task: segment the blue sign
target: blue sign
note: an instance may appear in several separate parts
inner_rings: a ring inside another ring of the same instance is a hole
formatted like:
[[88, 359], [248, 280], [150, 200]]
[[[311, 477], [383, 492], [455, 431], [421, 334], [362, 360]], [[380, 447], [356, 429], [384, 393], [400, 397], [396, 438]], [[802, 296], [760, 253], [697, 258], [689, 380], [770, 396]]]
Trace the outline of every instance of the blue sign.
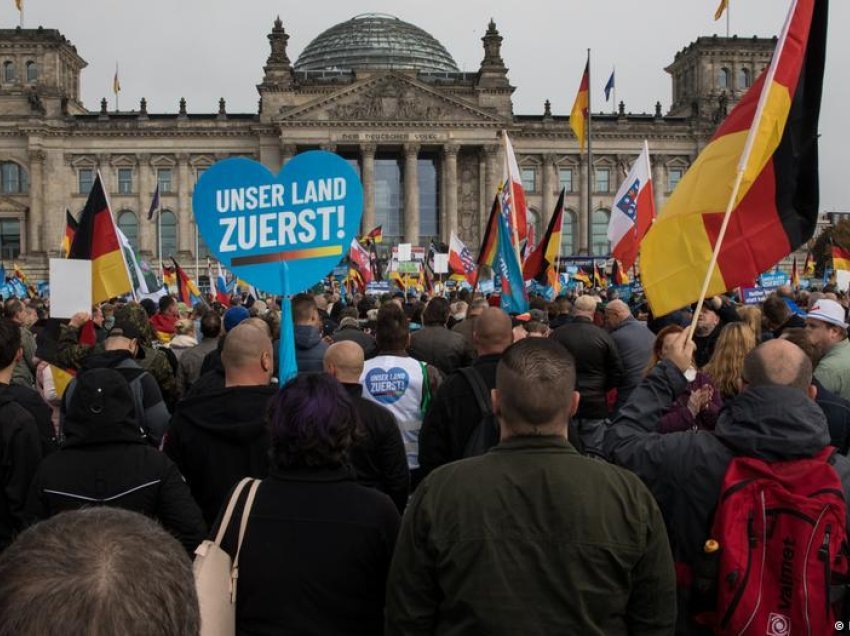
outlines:
[[617, 297], [624, 302], [628, 302], [631, 298], [633, 294], [633, 290], [631, 285], [627, 284], [628, 285], [612, 285], [608, 287], [608, 291], [615, 290], [617, 293]]
[[776, 287], [788, 284], [789, 280], [789, 276], [783, 272], [774, 272], [762, 274], [759, 278], [759, 284], [763, 287]]
[[[205, 171], [199, 180], [193, 196], [194, 213], [200, 233], [216, 257], [238, 277], [265, 291], [286, 295], [311, 287], [326, 276], [344, 257], [359, 228], [363, 201], [362, 186], [354, 169], [341, 157], [325, 151], [310, 151], [294, 156], [276, 176], [260, 163], [243, 158], [231, 158], [218, 162]], [[287, 270], [286, 290], [282, 276], [283, 269]]]
[[385, 293], [389, 293], [391, 290], [391, 282], [387, 280], [382, 281], [374, 281], [367, 283], [366, 288], [367, 294], [379, 295]]
[[403, 368], [397, 367], [393, 367], [387, 370], [380, 368], [374, 368], [367, 373], [363, 384], [367, 390], [375, 400], [382, 404], [392, 404], [398, 401], [404, 394], [407, 390], [410, 384], [410, 379], [408, 374]]
[[778, 286], [771, 287], [750, 287], [742, 288], [742, 300], [744, 304], [749, 305], [757, 304], [762, 302], [776, 290]]

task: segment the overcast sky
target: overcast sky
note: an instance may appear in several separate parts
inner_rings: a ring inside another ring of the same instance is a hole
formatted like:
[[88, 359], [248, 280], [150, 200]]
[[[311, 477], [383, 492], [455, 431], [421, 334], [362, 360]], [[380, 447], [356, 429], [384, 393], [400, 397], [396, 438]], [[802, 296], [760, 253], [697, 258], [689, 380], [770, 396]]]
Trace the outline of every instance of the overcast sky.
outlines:
[[[515, 91], [514, 102], [516, 114], [542, 114], [544, 99], [551, 99], [554, 114], [569, 114], [589, 46], [592, 50], [594, 112], [606, 107], [602, 90], [613, 65], [617, 70], [617, 99], [625, 102], [627, 112], [651, 112], [659, 99], [666, 112], [671, 100], [671, 83], [663, 68], [671, 62], [675, 53], [700, 35], [725, 34], [725, 19], [715, 23], [712, 16], [719, 0], [526, 0], [520, 3], [510, 0], [311, 0], [84, 0], [25, 0], [25, 26], [57, 28], [76, 45], [79, 53], [89, 64], [82, 74], [82, 97], [88, 109], [98, 110], [100, 98], [108, 95], [112, 109], [112, 79], [116, 62], [120, 65], [121, 109], [137, 108], [140, 97], [147, 97], [149, 112], [176, 112], [180, 96], [186, 96], [189, 112], [216, 112], [219, 97], [225, 97], [229, 112], [256, 112], [258, 95], [256, 91], [269, 50], [266, 36], [278, 14], [290, 36], [288, 53], [293, 62], [312, 39], [328, 27], [364, 12], [387, 12], [427, 30], [443, 44], [463, 71], [477, 71], [483, 54], [480, 38], [492, 16], [504, 38], [502, 53]], [[850, 24], [850, 0], [832, 0], [830, 10], [830, 29], [821, 120], [821, 209], [850, 211], [844, 189], [850, 143], [850, 42], [839, 27]], [[780, 30], [791, 0], [731, 0], [731, 33], [742, 37], [775, 35]], [[18, 16], [13, 0], [0, 0], [0, 20], [4, 26], [17, 26]]]

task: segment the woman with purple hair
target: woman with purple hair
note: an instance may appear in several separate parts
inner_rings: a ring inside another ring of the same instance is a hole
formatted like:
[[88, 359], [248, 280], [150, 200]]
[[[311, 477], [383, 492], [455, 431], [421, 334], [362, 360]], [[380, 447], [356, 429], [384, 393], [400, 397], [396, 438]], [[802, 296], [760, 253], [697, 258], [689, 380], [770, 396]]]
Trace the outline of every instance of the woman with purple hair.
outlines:
[[[250, 515], [240, 557], [237, 593], [237, 632], [241, 634], [382, 634], [386, 578], [400, 522], [396, 507], [387, 495], [357, 483], [346, 459], [357, 425], [357, 417], [351, 400], [339, 382], [327, 374], [304, 374], [287, 383], [271, 401], [268, 417], [271, 435], [270, 475], [260, 483]], [[233, 556], [241, 508], [244, 504], [241, 500], [222, 546]]]

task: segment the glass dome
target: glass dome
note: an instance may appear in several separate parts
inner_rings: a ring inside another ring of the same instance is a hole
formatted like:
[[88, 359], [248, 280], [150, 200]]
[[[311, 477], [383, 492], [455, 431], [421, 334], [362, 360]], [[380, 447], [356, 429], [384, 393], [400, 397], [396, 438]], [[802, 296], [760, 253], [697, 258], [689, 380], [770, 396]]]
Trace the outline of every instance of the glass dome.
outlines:
[[369, 69], [413, 69], [421, 71], [442, 73], [459, 71], [454, 59], [435, 38], [420, 28], [390, 15], [370, 13], [359, 15], [345, 22], [340, 23], [326, 30], [309, 43], [295, 63], [296, 71]]

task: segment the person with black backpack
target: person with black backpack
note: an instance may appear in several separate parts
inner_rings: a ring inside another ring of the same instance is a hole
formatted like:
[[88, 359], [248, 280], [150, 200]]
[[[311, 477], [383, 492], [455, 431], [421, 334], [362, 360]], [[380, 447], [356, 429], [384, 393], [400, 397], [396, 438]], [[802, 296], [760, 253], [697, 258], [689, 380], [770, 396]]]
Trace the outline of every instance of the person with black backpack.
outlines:
[[419, 458], [422, 471], [426, 475], [441, 465], [460, 459], [482, 454], [499, 442], [498, 425], [492, 411], [490, 393], [496, 382], [496, 369], [503, 352], [512, 344], [512, 320], [501, 308], [487, 308], [477, 317], [473, 330], [473, 340], [478, 356], [472, 366], [462, 368], [445, 380], [438, 391], [424, 420], [420, 436]]
[[741, 633], [764, 634], [831, 633], [839, 611], [832, 603], [847, 574], [847, 497], [850, 492], [850, 460], [833, 449], [825, 416], [813, 399], [812, 362], [799, 347], [785, 340], [771, 340], [757, 347], [745, 357], [740, 393], [721, 413], [714, 431], [680, 432], [663, 435], [656, 430], [662, 414], [687, 385], [694, 345], [684, 332], [677, 336], [669, 353], [640, 385], [605, 431], [604, 452], [609, 459], [636, 472], [651, 489], [663, 511], [677, 568], [678, 634]]

